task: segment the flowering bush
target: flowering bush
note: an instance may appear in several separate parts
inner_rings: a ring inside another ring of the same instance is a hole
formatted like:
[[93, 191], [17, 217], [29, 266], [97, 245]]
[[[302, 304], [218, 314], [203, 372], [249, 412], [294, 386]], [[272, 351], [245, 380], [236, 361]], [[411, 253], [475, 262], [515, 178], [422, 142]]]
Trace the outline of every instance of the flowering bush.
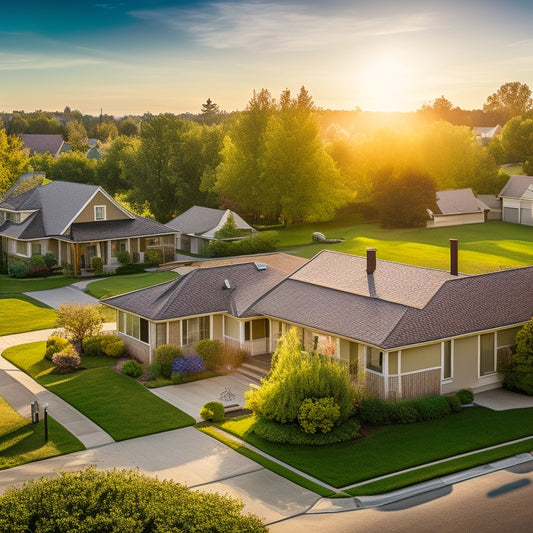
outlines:
[[59, 352], [55, 353], [52, 357], [52, 361], [56, 368], [62, 372], [70, 370], [74, 370], [78, 368], [82, 362], [80, 357], [72, 345], [69, 345]]
[[200, 372], [207, 369], [206, 368], [202, 358], [198, 355], [195, 354], [190, 356], [184, 357], [179, 357], [175, 359], [172, 365], [172, 373], [175, 374], [181, 374], [181, 375], [193, 373]]

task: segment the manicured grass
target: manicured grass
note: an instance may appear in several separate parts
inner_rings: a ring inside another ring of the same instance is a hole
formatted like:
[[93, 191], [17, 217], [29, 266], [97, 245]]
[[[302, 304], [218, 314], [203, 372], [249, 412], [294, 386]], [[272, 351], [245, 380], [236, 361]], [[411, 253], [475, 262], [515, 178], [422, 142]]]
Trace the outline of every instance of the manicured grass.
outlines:
[[350, 442], [324, 447], [298, 446], [281, 445], [260, 439], [250, 430], [254, 420], [253, 416], [227, 420], [221, 424], [221, 428], [239, 437], [267, 453], [300, 470], [336, 487], [342, 487], [409, 468], [516, 439], [533, 435], [533, 408], [504, 411], [494, 411], [480, 407], [471, 407], [461, 412], [436, 421], [406, 425], [384, 426], [366, 437]]
[[168, 271], [162, 271], [160, 272], [147, 272], [138, 274], [119, 276], [113, 276], [90, 283], [87, 287], [86, 292], [92, 296], [99, 299], [113, 296], [165, 282], [178, 277], [178, 274]]
[[57, 316], [57, 312], [45, 305], [29, 297], [22, 294], [0, 294], [0, 336], [55, 327]]
[[49, 440], [45, 444], [44, 437], [44, 423], [34, 424], [20, 415], [0, 396], [0, 470], [43, 459], [77, 451], [85, 449], [82, 443], [59, 424], [49, 415], [48, 419]]
[[492, 450], [481, 452], [408, 472], [348, 489], [344, 491], [347, 495], [356, 496], [381, 494], [395, 490], [400, 488], [474, 467], [518, 454], [530, 452], [533, 448], [533, 438], [522, 442], [500, 447]]
[[72, 405], [110, 434], [117, 441], [188, 426], [194, 424], [194, 419], [154, 395], [134, 379], [116, 372], [110, 366], [116, 362], [109, 358], [87, 358], [82, 360], [82, 366], [87, 368], [71, 374], [60, 375], [52, 374], [53, 365], [43, 358], [45, 342], [38, 342], [12, 347], [3, 352], [3, 356], [33, 377], [42, 385]]
[[9, 294], [52, 289], [69, 285], [75, 282], [77, 278], [62, 276], [53, 276], [46, 278], [30, 278], [20, 279], [12, 278], [4, 274], [0, 275], [0, 294]]
[[[480, 273], [533, 264], [533, 228], [526, 226], [495, 221], [489, 221], [485, 223], [438, 228], [422, 228], [389, 230], [381, 229], [378, 224], [360, 224], [350, 225], [346, 223], [311, 224], [286, 228], [278, 231], [281, 241], [277, 249], [310, 258], [324, 248], [357, 255], [365, 255], [367, 246], [377, 248], [378, 258], [399, 262], [447, 270], [449, 266], [449, 238], [459, 239], [459, 271], [466, 273]], [[320, 231], [330, 238], [344, 238], [344, 241], [336, 244], [324, 244], [312, 243], [311, 236], [314, 231]]]

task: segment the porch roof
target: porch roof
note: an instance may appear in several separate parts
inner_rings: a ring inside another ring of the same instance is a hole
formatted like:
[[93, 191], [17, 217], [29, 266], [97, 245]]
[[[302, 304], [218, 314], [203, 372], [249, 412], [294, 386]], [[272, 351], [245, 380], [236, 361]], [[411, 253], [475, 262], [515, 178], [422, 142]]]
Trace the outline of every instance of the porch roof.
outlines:
[[86, 242], [121, 238], [151, 236], [164, 235], [173, 235], [176, 233], [169, 228], [153, 220], [136, 215], [133, 219], [124, 219], [79, 223], [75, 223], [71, 225], [70, 237], [73, 242]]

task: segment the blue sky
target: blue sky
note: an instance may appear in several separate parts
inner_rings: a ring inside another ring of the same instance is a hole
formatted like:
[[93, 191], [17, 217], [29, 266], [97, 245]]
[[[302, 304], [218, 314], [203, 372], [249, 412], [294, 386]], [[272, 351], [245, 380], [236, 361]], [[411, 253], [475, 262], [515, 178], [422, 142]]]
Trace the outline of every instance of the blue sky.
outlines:
[[527, 1], [455, 1], [320, 0], [154, 1], [145, 0], [44, 2], [31, 0], [0, 7], [0, 110], [62, 110], [66, 105], [92, 115], [102, 111], [115, 115], [169, 112], [197, 112], [208, 96], [226, 110], [244, 109], [254, 89], [269, 88], [275, 97], [286, 87], [295, 92], [304, 84], [310, 92], [321, 108], [411, 111], [443, 95], [462, 108], [481, 108], [487, 97], [508, 81], [519, 81], [533, 87], [533, 8]]

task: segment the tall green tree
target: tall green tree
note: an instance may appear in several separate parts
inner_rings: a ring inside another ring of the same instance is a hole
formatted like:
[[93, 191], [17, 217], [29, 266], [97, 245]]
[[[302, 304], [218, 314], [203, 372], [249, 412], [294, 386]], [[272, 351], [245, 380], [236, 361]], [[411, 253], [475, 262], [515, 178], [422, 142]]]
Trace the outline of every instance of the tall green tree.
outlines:
[[141, 124], [140, 146], [128, 165], [127, 176], [131, 181], [133, 190], [133, 201], [148, 201], [151, 211], [159, 222], [167, 222], [176, 214], [179, 198], [183, 193], [183, 180], [176, 162], [180, 147], [181, 136], [191, 128], [191, 123], [180, 119], [170, 114], [162, 114], [151, 118]]
[[522, 163], [527, 159], [533, 157], [533, 119], [520, 116], [516, 116], [509, 120], [503, 128], [499, 137], [499, 141], [504, 152], [506, 162], [517, 163]]
[[47, 175], [49, 179], [57, 181], [63, 181], [90, 184], [96, 184], [96, 172], [97, 162], [93, 159], [89, 159], [82, 153], [78, 152], [62, 153]]
[[83, 124], [76, 120], [70, 120], [65, 127], [65, 139], [71, 146], [72, 151], [77, 152], [86, 152], [89, 148], [87, 133]]
[[206, 103], [202, 104], [201, 110], [201, 114], [200, 116], [202, 124], [208, 125], [212, 124], [217, 121], [217, 119], [220, 113], [219, 106], [215, 103], [208, 97]]
[[516, 81], [503, 84], [497, 91], [488, 97], [486, 102], [483, 107], [484, 112], [494, 112], [500, 114], [503, 120], [506, 121], [514, 117], [528, 113], [533, 107], [532, 92], [527, 84]]
[[131, 117], [127, 117], [122, 120], [118, 123], [118, 133], [123, 136], [132, 137], [138, 136], [140, 130], [139, 126], [135, 120]]
[[136, 148], [140, 145], [138, 139], [120, 136], [105, 146], [103, 153], [103, 157], [97, 165], [97, 173], [98, 183], [104, 187], [110, 194], [114, 195], [119, 192], [125, 192], [130, 190], [132, 185], [127, 178], [127, 173], [126, 169], [134, 156]]
[[7, 191], [20, 175], [24, 173], [29, 168], [29, 160], [27, 156], [22, 150], [23, 142], [16, 136], [7, 136], [5, 129], [0, 129], [0, 198]]

